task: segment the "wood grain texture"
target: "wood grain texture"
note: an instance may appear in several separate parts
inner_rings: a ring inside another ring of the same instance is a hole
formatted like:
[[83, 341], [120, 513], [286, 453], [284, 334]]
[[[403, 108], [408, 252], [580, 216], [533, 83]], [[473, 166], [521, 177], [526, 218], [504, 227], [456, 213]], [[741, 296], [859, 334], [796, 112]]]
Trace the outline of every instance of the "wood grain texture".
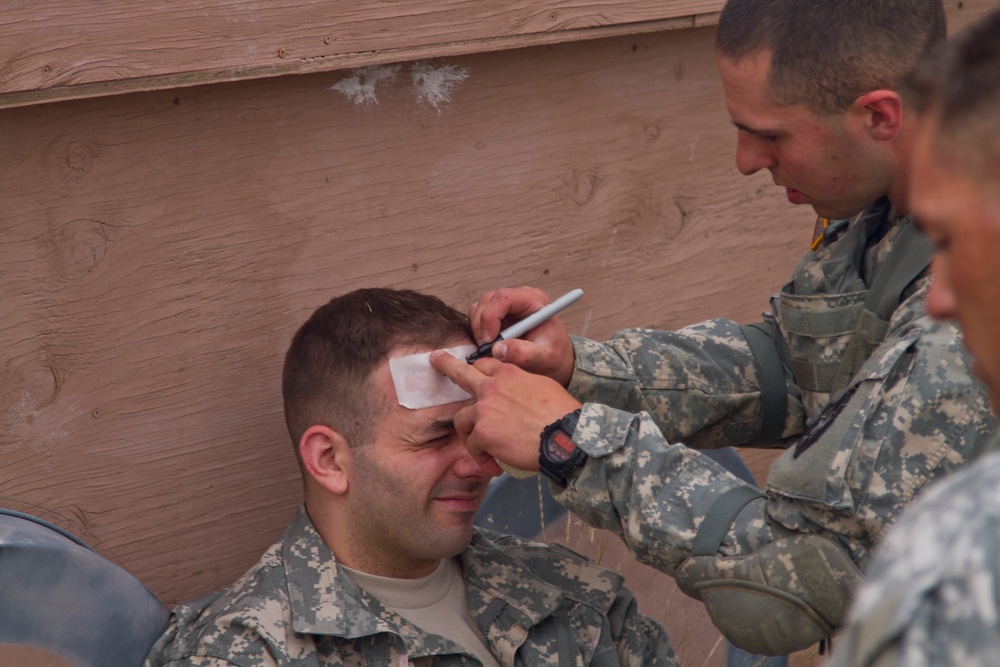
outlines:
[[712, 22], [723, 0], [630, 0], [626, 2], [563, 0], [496, 2], [485, 0], [447, 0], [419, 3], [401, 3], [390, 0], [347, 2], [340, 0], [295, 0], [276, 4], [251, 0], [182, 0], [151, 2], [69, 2], [65, 0], [8, 1], [0, 27], [0, 107], [242, 79], [332, 70], [424, 58], [449, 56], [704, 24]]

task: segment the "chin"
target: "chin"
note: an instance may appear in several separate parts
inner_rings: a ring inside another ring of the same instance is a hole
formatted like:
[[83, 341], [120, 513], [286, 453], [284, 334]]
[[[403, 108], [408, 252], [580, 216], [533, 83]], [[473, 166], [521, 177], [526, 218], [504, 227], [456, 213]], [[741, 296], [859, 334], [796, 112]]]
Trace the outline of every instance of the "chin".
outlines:
[[440, 535], [438, 544], [441, 548], [442, 553], [447, 551], [447, 556], [452, 556], [460, 554], [468, 547], [471, 542], [472, 536], [472, 525], [467, 530]]

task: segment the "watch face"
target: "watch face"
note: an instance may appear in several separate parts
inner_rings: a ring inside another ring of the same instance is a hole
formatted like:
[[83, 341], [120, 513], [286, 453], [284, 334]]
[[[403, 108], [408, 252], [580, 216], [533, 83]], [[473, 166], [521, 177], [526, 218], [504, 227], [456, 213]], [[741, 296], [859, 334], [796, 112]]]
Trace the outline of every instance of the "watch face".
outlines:
[[549, 460], [558, 463], [566, 462], [576, 450], [576, 446], [573, 442], [570, 436], [561, 430], [555, 430], [546, 441], [546, 453]]

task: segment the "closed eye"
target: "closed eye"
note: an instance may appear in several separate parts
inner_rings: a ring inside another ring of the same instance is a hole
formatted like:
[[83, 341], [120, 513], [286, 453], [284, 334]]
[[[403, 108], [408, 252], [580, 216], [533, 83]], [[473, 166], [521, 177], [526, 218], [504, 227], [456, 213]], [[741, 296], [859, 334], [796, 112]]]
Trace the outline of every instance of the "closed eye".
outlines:
[[774, 134], [770, 134], [761, 132], [753, 132], [747, 131], [747, 134], [750, 134], [753, 138], [768, 142], [773, 142], [778, 139], [778, 135]]
[[427, 445], [432, 446], [442, 446], [449, 443], [456, 435], [454, 427], [454, 423], [452, 419], [434, 420], [426, 425], [422, 432], [422, 442]]
[[773, 131], [749, 127], [739, 123], [734, 123], [738, 130], [747, 134], [755, 138], [770, 142], [774, 142], [779, 138], [779, 134]]

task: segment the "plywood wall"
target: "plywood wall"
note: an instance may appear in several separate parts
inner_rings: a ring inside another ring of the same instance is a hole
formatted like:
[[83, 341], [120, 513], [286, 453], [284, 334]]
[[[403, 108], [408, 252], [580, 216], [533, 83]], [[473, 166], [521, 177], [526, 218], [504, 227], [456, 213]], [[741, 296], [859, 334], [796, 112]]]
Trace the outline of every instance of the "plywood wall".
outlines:
[[712, 56], [712, 28], [693, 28], [394, 64], [0, 109], [0, 505], [41, 516], [73, 532], [140, 578], [168, 605], [206, 593], [236, 579], [281, 532], [300, 501], [300, 482], [281, 415], [280, 366], [291, 335], [312, 310], [333, 296], [363, 286], [424, 289], [463, 309], [480, 291], [503, 285], [534, 284], [555, 295], [580, 286], [587, 294], [564, 318], [572, 332], [602, 339], [623, 326], [675, 327], [715, 315], [755, 320], [810, 239], [811, 211], [790, 206], [765, 173], [744, 178], [734, 166], [735, 131], [729, 123]]
[[710, 29], [695, 29], [392, 66], [2, 110], [2, 265], [0, 491], [7, 503], [53, 517], [135, 572], [168, 602], [206, 592], [242, 572], [278, 533], [299, 502], [299, 482], [280, 413], [280, 364], [291, 335], [313, 309], [339, 292], [379, 284], [427, 290], [462, 308], [482, 290], [501, 285], [535, 284], [555, 294], [581, 286], [587, 295], [565, 318], [573, 332], [602, 337], [625, 325], [676, 325], [717, 313], [752, 319], [787, 272], [811, 232], [810, 212], [788, 206], [766, 176], [741, 177], [731, 161], [735, 132], [729, 125], [712, 59]]

